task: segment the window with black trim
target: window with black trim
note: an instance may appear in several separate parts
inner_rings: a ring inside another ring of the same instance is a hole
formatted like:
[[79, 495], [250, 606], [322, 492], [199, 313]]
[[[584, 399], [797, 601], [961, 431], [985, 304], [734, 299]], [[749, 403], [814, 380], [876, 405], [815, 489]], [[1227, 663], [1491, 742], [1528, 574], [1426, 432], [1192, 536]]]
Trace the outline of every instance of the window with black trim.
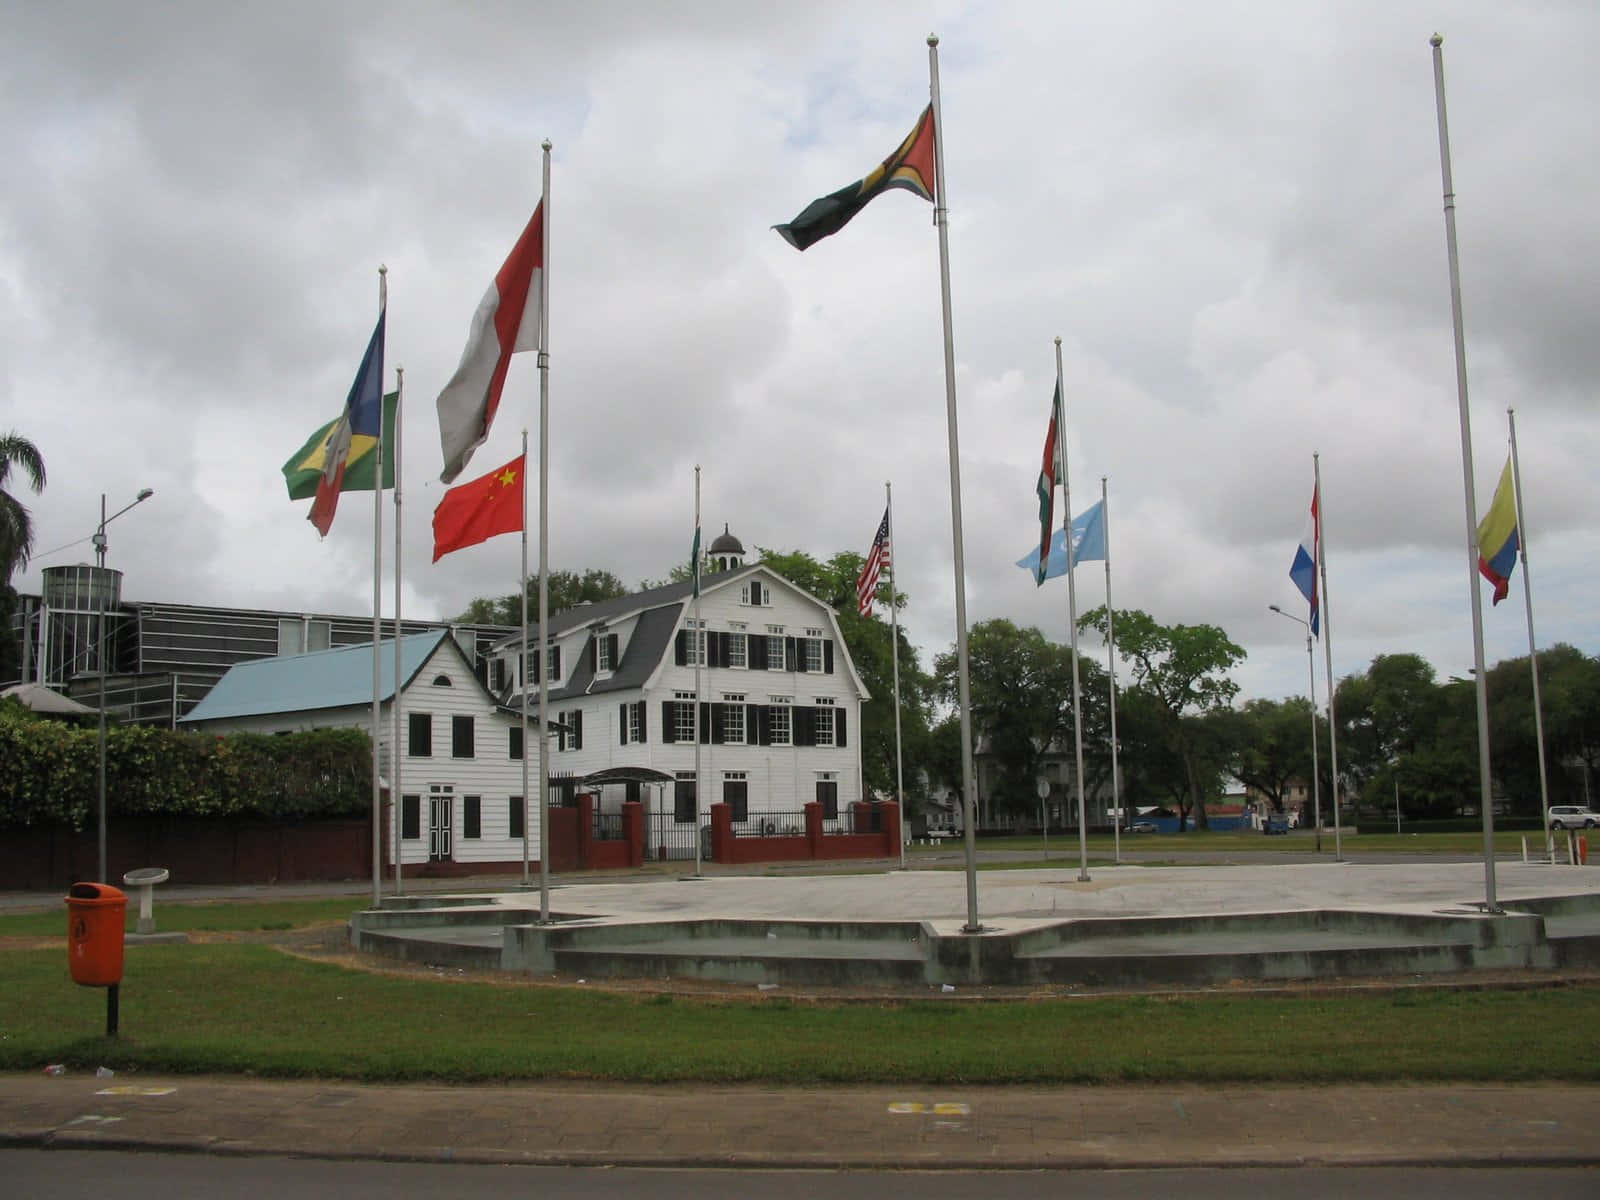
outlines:
[[401, 832], [402, 840], [420, 840], [420, 795], [409, 794], [402, 797], [402, 809]]
[[511, 796], [508, 802], [508, 837], [518, 840], [524, 836], [524, 824], [526, 807], [522, 796]]
[[430, 713], [413, 712], [408, 715], [408, 749], [411, 757], [432, 757], [432, 717]]
[[696, 779], [693, 772], [677, 772], [674, 785], [674, 819], [676, 823], [693, 823], [697, 820], [696, 803]]
[[475, 719], [471, 714], [463, 715], [452, 715], [452, 758], [473, 758], [475, 754]]
[[512, 760], [521, 760], [524, 756], [524, 746], [523, 729], [521, 725], [515, 725], [508, 728], [508, 757]]
[[481, 797], [476, 795], [463, 795], [463, 821], [462, 838], [467, 839], [481, 839]]

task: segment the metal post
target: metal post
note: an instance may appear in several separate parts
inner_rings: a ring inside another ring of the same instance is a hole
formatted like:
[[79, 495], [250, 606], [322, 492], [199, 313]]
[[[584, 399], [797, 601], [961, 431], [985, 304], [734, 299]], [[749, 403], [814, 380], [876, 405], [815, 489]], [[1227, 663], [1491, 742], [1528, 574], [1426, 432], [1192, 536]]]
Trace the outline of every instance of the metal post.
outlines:
[[1320, 790], [1318, 762], [1317, 713], [1315, 698], [1315, 661], [1313, 647], [1313, 639], [1309, 622], [1285, 611], [1276, 605], [1269, 605], [1270, 610], [1303, 626], [1306, 630], [1306, 646], [1308, 657], [1312, 735], [1312, 785], [1314, 805], [1315, 852], [1320, 854], [1322, 850], [1320, 807]]
[[1429, 39], [1432, 49], [1454, 341], [1467, 537], [1467, 556], [1473, 636], [1480, 784], [1480, 800], [1484, 853], [1485, 911], [1501, 913], [1496, 894], [1493, 815], [1487, 683], [1484, 654], [1480, 587], [1478, 580], [1477, 508], [1475, 500], [1465, 344], [1456, 229], [1455, 202], [1450, 156], [1442, 58], [1442, 37], [1436, 33]]

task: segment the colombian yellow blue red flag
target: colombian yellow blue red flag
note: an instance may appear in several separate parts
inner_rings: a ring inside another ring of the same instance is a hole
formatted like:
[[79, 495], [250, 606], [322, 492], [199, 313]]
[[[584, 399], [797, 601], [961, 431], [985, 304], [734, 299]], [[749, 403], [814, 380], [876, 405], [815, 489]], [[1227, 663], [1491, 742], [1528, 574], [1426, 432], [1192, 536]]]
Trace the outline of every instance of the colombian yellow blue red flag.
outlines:
[[1493, 604], [1497, 605], [1508, 593], [1509, 581], [1520, 547], [1520, 538], [1511, 461], [1508, 457], [1488, 512], [1478, 525], [1479, 572], [1494, 585]]

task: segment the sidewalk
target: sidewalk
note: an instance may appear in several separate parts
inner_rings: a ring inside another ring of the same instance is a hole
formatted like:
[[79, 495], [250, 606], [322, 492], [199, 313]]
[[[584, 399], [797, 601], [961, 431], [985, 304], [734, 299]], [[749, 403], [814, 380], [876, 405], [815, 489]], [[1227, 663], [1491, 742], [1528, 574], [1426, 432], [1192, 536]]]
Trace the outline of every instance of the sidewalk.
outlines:
[[981, 1088], [925, 1087], [772, 1088], [707, 1086], [650, 1088], [573, 1083], [465, 1087], [364, 1085], [336, 1082], [268, 1082], [232, 1078], [0, 1074], [0, 1147], [102, 1148], [412, 1161], [566, 1165], [914, 1169], [1150, 1168], [1248, 1166], [1567, 1166], [1600, 1164], [1600, 1125], [1592, 1116], [1600, 1090], [1575, 1086], [1464, 1085], [1270, 1088], [1223, 1086]]

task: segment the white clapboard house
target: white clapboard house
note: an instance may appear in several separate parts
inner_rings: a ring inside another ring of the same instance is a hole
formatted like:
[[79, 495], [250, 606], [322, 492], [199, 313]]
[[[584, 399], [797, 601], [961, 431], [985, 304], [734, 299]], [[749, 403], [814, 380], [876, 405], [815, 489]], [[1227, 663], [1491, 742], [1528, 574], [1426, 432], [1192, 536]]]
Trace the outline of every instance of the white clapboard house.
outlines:
[[[400, 762], [402, 864], [521, 864], [524, 811], [528, 812], [530, 845], [538, 847], [538, 801], [523, 806], [522, 766], [523, 738], [520, 715], [504, 709], [476, 675], [450, 630], [441, 629], [400, 638], [400, 697], [404, 754]], [[373, 687], [372, 644], [237, 663], [179, 723], [180, 728], [203, 731], [273, 733], [339, 727], [371, 728]], [[396, 652], [393, 641], [383, 641], [379, 653], [380, 732], [378, 750], [381, 776], [390, 778]], [[530, 792], [537, 796], [537, 743], [530, 764]], [[392, 832], [386, 840], [385, 861], [393, 862]]]
[[[820, 801], [828, 829], [839, 829], [862, 794], [859, 742], [861, 704], [869, 697], [845, 647], [834, 613], [828, 606], [762, 564], [742, 565], [742, 546], [726, 531], [711, 544], [697, 602], [689, 580], [552, 614], [545, 658], [549, 667], [550, 771], [558, 792], [587, 791], [598, 795], [601, 814], [616, 813], [625, 800], [641, 800], [648, 806], [647, 845], [679, 858], [715, 802], [730, 804], [736, 832], [794, 832], [804, 830], [803, 805]], [[522, 667], [522, 639], [513, 634], [490, 651], [490, 684], [512, 709], [520, 706], [523, 683], [528, 682], [530, 710], [537, 716], [538, 676]], [[594, 784], [603, 771], [619, 779], [616, 784]]]

